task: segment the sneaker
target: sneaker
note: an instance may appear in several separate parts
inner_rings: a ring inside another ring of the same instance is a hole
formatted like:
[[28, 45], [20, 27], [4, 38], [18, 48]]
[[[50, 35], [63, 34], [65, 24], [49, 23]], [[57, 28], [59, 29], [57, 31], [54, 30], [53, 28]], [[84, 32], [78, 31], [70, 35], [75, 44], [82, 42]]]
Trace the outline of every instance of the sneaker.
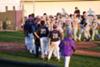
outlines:
[[29, 51], [32, 55], [32, 50], [30, 50]]

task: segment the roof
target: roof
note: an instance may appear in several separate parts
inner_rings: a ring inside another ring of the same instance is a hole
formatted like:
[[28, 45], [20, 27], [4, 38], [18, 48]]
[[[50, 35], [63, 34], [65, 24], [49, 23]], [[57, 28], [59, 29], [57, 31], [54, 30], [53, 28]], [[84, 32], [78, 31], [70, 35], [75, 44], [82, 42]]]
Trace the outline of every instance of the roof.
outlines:
[[100, 0], [23, 0], [21, 1], [30, 2], [34, 1], [39, 2], [63, 2], [76, 1], [100, 1]]

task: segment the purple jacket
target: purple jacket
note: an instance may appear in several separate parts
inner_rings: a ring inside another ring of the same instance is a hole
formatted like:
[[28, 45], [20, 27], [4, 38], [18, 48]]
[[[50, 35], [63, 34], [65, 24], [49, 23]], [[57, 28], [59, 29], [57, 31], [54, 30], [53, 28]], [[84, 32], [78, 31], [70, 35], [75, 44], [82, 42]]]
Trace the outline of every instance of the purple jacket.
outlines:
[[61, 41], [60, 46], [60, 51], [62, 56], [71, 56], [75, 50], [76, 46], [75, 48], [75, 41], [71, 38], [65, 38]]

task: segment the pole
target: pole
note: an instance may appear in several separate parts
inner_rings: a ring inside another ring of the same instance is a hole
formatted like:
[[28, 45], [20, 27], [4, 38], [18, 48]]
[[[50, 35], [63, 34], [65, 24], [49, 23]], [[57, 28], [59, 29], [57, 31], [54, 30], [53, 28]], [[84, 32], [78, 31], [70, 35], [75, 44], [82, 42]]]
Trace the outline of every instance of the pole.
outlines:
[[35, 0], [33, 0], [33, 13], [35, 13]]

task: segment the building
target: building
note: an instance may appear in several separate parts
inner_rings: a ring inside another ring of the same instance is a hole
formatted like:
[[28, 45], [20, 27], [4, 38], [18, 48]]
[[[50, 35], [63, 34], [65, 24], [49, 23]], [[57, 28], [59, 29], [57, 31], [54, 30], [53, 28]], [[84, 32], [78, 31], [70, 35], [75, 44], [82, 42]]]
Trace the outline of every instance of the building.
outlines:
[[52, 14], [56, 14], [58, 12], [62, 12], [62, 8], [63, 8], [67, 11], [65, 12], [72, 13], [73, 13], [75, 9], [74, 9], [76, 5], [81, 11], [81, 15], [84, 10], [88, 11], [90, 7], [96, 14], [100, 14], [100, 10], [97, 9], [100, 9], [100, 7], [98, 7], [100, 3], [100, 1], [98, 0], [93, 1], [95, 0], [22, 0], [21, 2], [23, 3], [24, 7], [24, 15], [26, 16], [31, 13], [33, 12], [37, 15], [41, 15], [46, 12], [47, 14], [51, 15]]
[[21, 27], [21, 25], [23, 21], [23, 17], [27, 16], [32, 13], [35, 13], [35, 15], [42, 15], [43, 13], [47, 13], [49, 15], [54, 15], [58, 12], [62, 12], [62, 8], [64, 8], [66, 12], [70, 14], [71, 12], [71, 14], [73, 13], [75, 9], [73, 8], [78, 7], [81, 11], [81, 15], [84, 10], [87, 11], [88, 11], [90, 7], [95, 13], [95, 14], [100, 15], [100, 9], [99, 4], [100, 6], [100, 1], [98, 0], [93, 1], [95, 0], [0, 0], [0, 7], [3, 7], [1, 8], [0, 9], [0, 30], [19, 30]]
[[20, 1], [17, 0], [15, 3], [15, 0], [0, 0], [0, 7], [3, 7], [1, 8], [0, 9], [0, 31], [5, 30], [19, 30], [21, 28], [21, 24], [23, 20], [23, 10], [22, 10], [20, 5]]

